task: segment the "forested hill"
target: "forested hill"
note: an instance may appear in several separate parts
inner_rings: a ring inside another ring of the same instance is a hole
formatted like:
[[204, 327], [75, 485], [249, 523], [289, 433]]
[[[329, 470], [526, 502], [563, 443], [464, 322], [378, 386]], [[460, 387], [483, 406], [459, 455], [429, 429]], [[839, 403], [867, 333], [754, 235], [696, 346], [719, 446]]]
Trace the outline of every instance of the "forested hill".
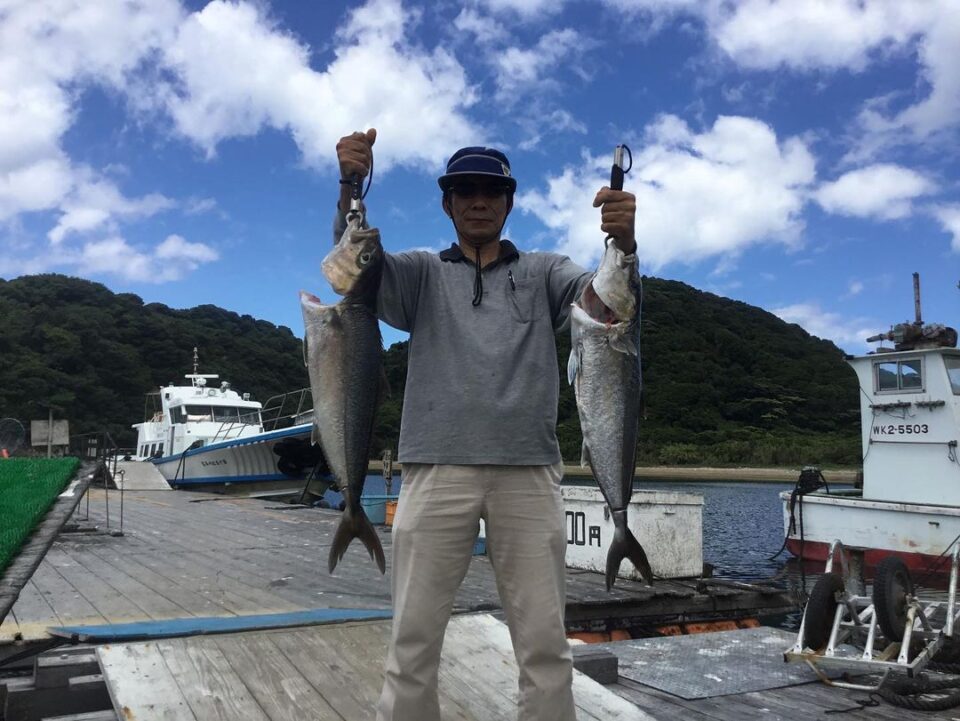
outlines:
[[144, 394], [166, 383], [184, 384], [183, 375], [192, 372], [192, 348], [199, 347], [200, 373], [217, 373], [239, 392], [250, 392], [254, 399], [264, 402], [269, 396], [308, 385], [300, 341], [290, 329], [208, 305], [180, 311], [157, 303], [146, 304], [135, 294], [115, 294], [99, 283], [53, 274], [20, 277], [0, 284], [0, 416], [21, 419], [46, 418], [48, 401], [61, 409], [55, 416], [69, 419], [71, 433], [108, 430], [121, 445], [135, 445], [136, 435], [129, 425], [144, 420]]
[[[640, 461], [646, 463], [744, 464], [855, 463], [859, 461], [858, 398], [855, 378], [838, 348], [758, 308], [705, 293], [678, 282], [649, 278], [644, 280], [642, 347], [646, 414], [641, 426]], [[59, 275], [36, 275], [0, 283], [0, 417], [45, 418], [48, 402], [60, 408], [56, 415], [71, 420], [71, 433], [108, 429], [122, 445], [134, 442], [130, 424], [142, 420], [144, 393], [190, 372], [193, 346], [200, 348], [201, 372], [213, 372], [258, 400], [307, 385], [300, 341], [290, 329], [208, 305], [179, 311], [160, 304], [145, 304], [133, 294], [115, 294], [100, 284]], [[392, 392], [379, 413], [374, 450], [396, 446], [406, 364], [406, 343], [397, 343], [386, 352], [385, 362]], [[564, 378], [570, 340], [561, 335], [557, 344], [562, 379], [558, 433], [566, 460], [580, 459], [580, 435], [573, 395]]]

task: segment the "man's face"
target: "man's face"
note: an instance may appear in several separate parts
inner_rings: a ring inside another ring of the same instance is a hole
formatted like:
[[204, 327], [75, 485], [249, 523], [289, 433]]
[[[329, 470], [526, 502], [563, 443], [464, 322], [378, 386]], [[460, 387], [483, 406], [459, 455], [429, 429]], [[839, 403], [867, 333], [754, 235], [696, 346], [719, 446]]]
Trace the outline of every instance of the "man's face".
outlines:
[[443, 202], [444, 209], [453, 221], [458, 232], [463, 239], [475, 246], [497, 240], [506, 218], [512, 207], [512, 199], [508, 185], [495, 179], [481, 177], [466, 177], [453, 185]]

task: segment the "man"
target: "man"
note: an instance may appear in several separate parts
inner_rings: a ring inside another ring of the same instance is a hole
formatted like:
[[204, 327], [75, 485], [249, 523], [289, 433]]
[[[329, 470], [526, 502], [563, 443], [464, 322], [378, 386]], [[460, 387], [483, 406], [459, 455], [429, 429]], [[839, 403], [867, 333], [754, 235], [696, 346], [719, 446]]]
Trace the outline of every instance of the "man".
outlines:
[[[468, 568], [481, 517], [485, 521], [487, 547], [519, 666], [519, 718], [523, 721], [575, 721], [571, 656], [564, 629], [566, 535], [559, 486], [563, 468], [555, 431], [559, 386], [554, 334], [566, 324], [570, 306], [592, 275], [565, 257], [550, 253], [523, 253], [499, 236], [512, 206], [516, 185], [506, 156], [492, 148], [470, 147], [453, 154], [440, 181], [443, 210], [452, 222], [458, 241], [440, 253], [410, 252], [386, 255], [377, 311], [383, 321], [411, 334], [398, 459], [403, 465], [403, 483], [393, 528], [393, 630], [377, 721], [440, 721], [437, 676], [443, 637], [457, 590]], [[626, 254], [634, 253], [635, 199], [630, 193], [602, 188], [593, 201], [601, 210], [598, 244], [609, 234]], [[337, 146], [341, 178], [365, 177], [372, 164], [375, 129], [342, 137]], [[350, 186], [342, 182], [334, 233], [335, 243], [345, 228], [344, 211], [349, 208]]]

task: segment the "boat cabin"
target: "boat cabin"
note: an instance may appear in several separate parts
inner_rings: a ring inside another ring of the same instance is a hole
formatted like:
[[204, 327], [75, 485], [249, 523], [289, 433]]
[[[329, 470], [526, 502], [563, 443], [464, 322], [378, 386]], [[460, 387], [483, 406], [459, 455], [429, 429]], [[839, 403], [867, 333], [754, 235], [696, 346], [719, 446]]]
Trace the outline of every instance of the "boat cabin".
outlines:
[[250, 399], [248, 392], [242, 395], [231, 389], [229, 383], [224, 382], [218, 387], [207, 387], [208, 380], [218, 378], [218, 374], [202, 374], [192, 373], [184, 377], [192, 382], [189, 386], [168, 385], [149, 395], [156, 407], [145, 415], [145, 421], [132, 426], [138, 430], [137, 448], [131, 457], [137, 460], [157, 459], [179, 454], [186, 450], [217, 442], [253, 436], [263, 431], [260, 413], [261, 404]]
[[864, 488], [863, 499], [921, 504], [960, 506], [960, 459], [957, 452], [960, 435], [960, 351], [956, 347], [957, 333], [951, 328], [905, 323], [895, 327], [892, 332], [868, 340], [896, 340], [894, 349], [881, 348], [868, 354], [846, 359], [856, 373], [860, 385]]

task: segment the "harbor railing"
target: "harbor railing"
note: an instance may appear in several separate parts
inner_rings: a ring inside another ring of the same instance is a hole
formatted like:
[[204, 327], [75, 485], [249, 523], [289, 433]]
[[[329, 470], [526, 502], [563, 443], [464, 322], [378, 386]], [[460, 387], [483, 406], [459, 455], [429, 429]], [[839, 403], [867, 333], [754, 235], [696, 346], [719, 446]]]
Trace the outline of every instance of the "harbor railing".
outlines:
[[[100, 475], [103, 481], [106, 532], [115, 536], [122, 536], [124, 524], [124, 471], [118, 468], [118, 462], [135, 454], [135, 449], [120, 448], [107, 430], [70, 436], [69, 452], [85, 461], [92, 461], [102, 464], [105, 472]], [[111, 529], [110, 503], [111, 480], [115, 486], [113, 490], [119, 492], [119, 529]], [[90, 519], [90, 489], [94, 487], [92, 483], [85, 491], [81, 502], [85, 501], [85, 521]]]

